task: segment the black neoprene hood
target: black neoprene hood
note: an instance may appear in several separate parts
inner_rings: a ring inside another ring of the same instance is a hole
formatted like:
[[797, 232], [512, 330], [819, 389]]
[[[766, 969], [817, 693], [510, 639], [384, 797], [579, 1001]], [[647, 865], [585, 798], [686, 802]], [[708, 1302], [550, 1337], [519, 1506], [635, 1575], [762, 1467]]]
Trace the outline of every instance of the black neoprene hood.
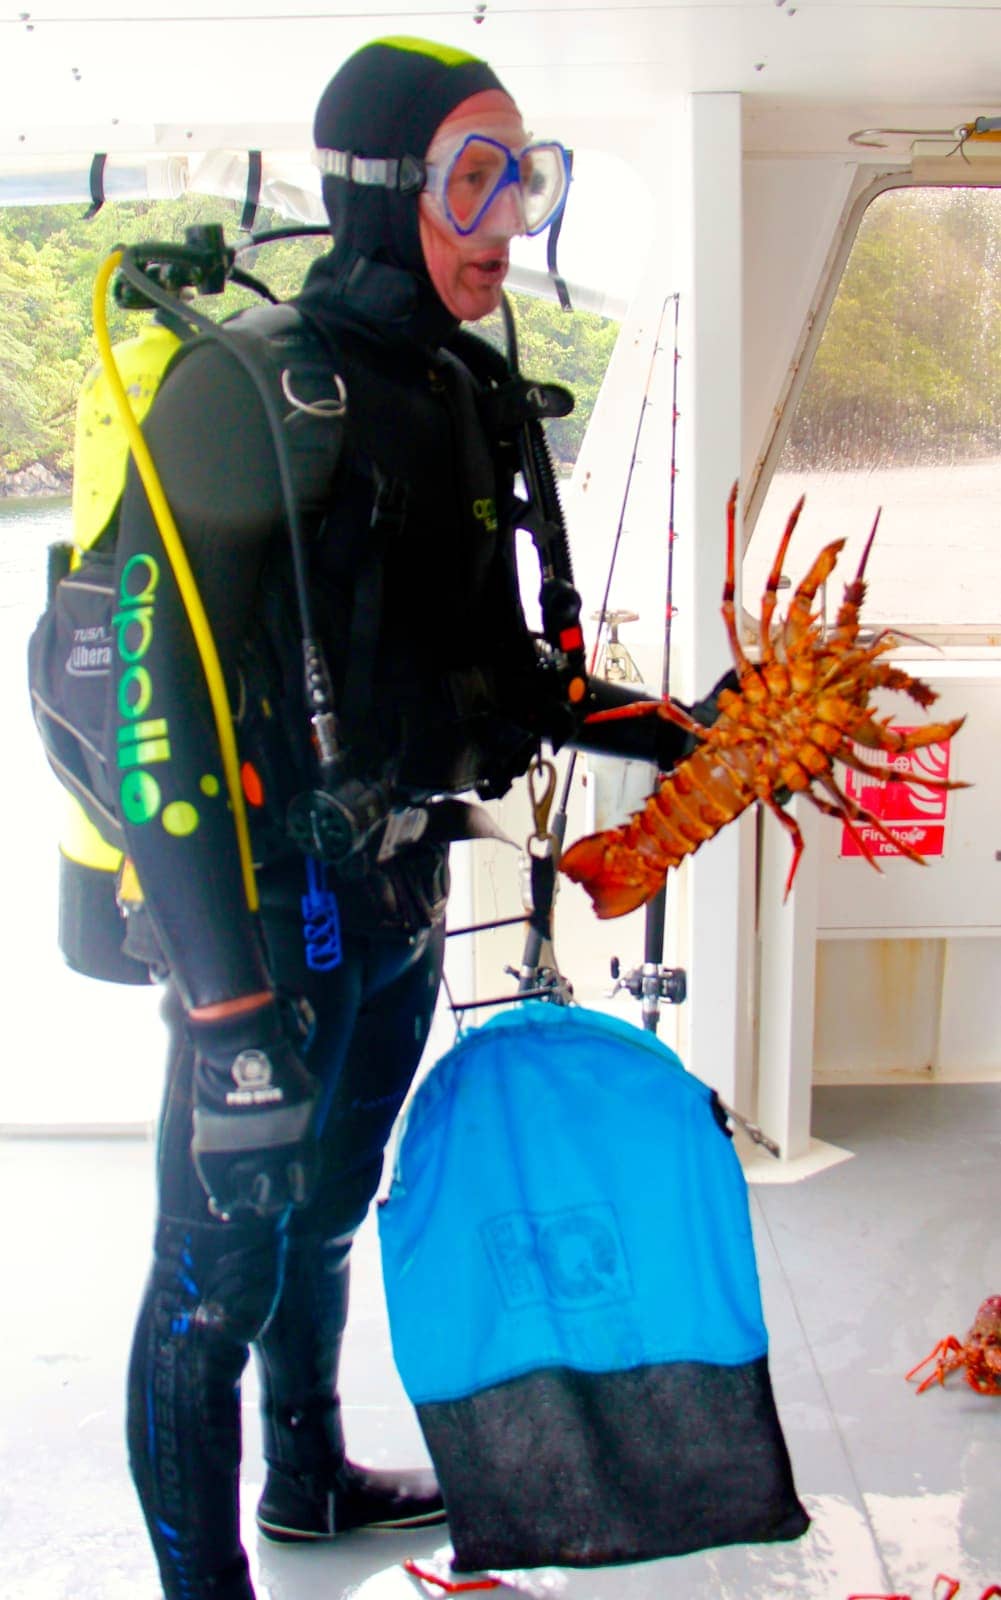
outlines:
[[[409, 37], [373, 41], [344, 62], [320, 98], [314, 122], [315, 146], [367, 157], [399, 158], [405, 155], [423, 158], [441, 121], [465, 99], [484, 90], [504, 88], [486, 62], [449, 47]], [[323, 193], [338, 257], [347, 250], [424, 275], [416, 196], [324, 176]]]

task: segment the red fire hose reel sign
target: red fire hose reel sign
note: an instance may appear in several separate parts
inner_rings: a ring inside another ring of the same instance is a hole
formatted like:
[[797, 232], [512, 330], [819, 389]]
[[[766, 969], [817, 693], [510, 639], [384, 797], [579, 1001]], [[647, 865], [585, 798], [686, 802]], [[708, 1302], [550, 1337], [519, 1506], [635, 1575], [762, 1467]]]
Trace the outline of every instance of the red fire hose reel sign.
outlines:
[[[891, 832], [924, 857], [943, 856], [948, 792], [929, 788], [921, 779], [947, 779], [949, 775], [950, 745], [948, 741], [897, 754], [884, 754], [854, 746], [860, 759], [871, 765], [887, 768], [886, 782], [846, 768], [844, 788], [847, 795], [876, 817]], [[870, 824], [862, 820], [854, 825], [873, 857], [888, 857], [902, 854]], [[841, 857], [859, 857], [864, 853], [848, 828], [843, 826], [840, 853]], [[893, 725], [892, 732], [904, 734], [914, 731], [911, 726]]]

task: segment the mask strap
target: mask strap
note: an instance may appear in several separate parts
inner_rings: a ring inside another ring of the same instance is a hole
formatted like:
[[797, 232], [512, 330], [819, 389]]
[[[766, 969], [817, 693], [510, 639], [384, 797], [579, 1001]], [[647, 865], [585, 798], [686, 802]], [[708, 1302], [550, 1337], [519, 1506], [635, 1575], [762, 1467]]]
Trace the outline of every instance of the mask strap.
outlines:
[[248, 150], [248, 159], [247, 182], [244, 203], [239, 225], [241, 231], [249, 233], [254, 228], [260, 201], [262, 178], [262, 152], [258, 150]]
[[106, 152], [99, 152], [94, 155], [91, 164], [89, 178], [89, 183], [91, 198], [91, 205], [83, 215], [82, 220], [90, 221], [96, 216], [105, 203], [105, 172], [108, 156]]
[[[565, 210], [565, 204], [550, 226], [547, 247], [547, 268], [556, 290], [562, 311], [572, 311], [573, 307], [567, 284], [557, 268], [557, 247]], [[572, 175], [573, 150], [567, 149], [568, 181]]]
[[353, 183], [397, 190], [403, 194], [417, 194], [426, 186], [427, 170], [423, 160], [408, 154], [399, 159], [361, 157], [347, 151], [319, 148], [314, 151], [314, 162], [325, 175], [337, 177]]

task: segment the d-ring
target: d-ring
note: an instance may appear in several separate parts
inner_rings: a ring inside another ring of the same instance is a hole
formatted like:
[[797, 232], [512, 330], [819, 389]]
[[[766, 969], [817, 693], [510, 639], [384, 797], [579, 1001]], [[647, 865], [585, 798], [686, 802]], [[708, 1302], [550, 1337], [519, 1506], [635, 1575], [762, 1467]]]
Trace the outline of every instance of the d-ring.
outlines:
[[309, 415], [320, 417], [335, 417], [344, 415], [347, 409], [347, 393], [346, 388], [339, 374], [333, 372], [332, 376], [337, 392], [336, 397], [331, 397], [311, 402], [305, 401], [296, 396], [291, 387], [289, 369], [283, 369], [281, 375], [281, 384], [283, 395], [293, 408]]

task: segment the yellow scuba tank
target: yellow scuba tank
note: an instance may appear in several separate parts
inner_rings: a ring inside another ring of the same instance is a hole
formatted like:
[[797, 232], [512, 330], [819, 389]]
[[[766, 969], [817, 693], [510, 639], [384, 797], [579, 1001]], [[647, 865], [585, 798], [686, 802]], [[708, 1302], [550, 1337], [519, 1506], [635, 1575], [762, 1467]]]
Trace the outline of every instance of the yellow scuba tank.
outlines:
[[[146, 963], [122, 952], [126, 924], [120, 906], [124, 859], [120, 850], [103, 837], [76, 799], [67, 793], [65, 818], [59, 843], [59, 946], [68, 965], [84, 975], [119, 983], [148, 983], [150, 974]], [[76, 569], [84, 556], [113, 525], [124, 488], [129, 452], [128, 441], [103, 368], [99, 363], [85, 377], [76, 412], [72, 498], [73, 544], [61, 550], [63, 572]], [[114, 356], [136, 420], [141, 423], [149, 409], [168, 364], [181, 342], [179, 335], [156, 320], [114, 348]], [[134, 872], [129, 896], [138, 894]]]
[[[84, 551], [92, 547], [110, 524], [124, 488], [129, 447], [104, 369], [99, 362], [90, 370], [83, 383], [76, 412], [72, 501], [75, 566]], [[143, 328], [137, 335], [114, 346], [114, 356], [136, 420], [141, 423], [149, 409], [168, 364], [181, 341], [177, 333], [155, 320]]]

